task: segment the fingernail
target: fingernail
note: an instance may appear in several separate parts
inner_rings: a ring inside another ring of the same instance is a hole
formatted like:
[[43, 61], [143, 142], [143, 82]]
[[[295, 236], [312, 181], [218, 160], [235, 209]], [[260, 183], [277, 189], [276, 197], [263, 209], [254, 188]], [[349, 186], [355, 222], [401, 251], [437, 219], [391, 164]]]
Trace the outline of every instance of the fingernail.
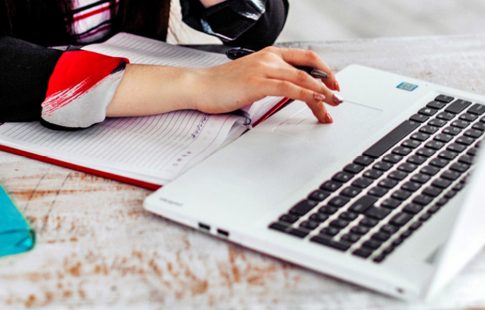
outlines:
[[340, 86], [338, 82], [336, 80], [334, 85], [335, 89], [336, 90], [340, 92]]
[[332, 98], [334, 103], [337, 104], [339, 104], [343, 102], [343, 99], [339, 96], [337, 94], [333, 94]]
[[329, 113], [327, 112], [325, 115], [324, 119], [326, 124], [327, 122], [328, 124], [333, 123], [333, 119]]
[[326, 97], [322, 94], [318, 93], [314, 93], [313, 96], [313, 98], [317, 101], [324, 101]]

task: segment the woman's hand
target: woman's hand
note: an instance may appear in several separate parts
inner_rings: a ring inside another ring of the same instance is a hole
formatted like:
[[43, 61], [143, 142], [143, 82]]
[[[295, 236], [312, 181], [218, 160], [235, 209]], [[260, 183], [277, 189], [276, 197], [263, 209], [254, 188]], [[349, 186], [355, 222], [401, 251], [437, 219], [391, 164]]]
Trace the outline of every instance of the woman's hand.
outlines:
[[[208, 113], [221, 113], [233, 111], [267, 96], [281, 96], [306, 102], [308, 106], [319, 121], [323, 123], [331, 123], [332, 119], [325, 107], [325, 103], [335, 106], [343, 101], [331, 91], [339, 91], [339, 86], [333, 73], [315, 52], [309, 50], [269, 47], [260, 51], [222, 65], [201, 70], [198, 72], [200, 81], [193, 86], [195, 91], [200, 93], [199, 99], [196, 104], [196, 109]], [[293, 66], [306, 66], [319, 69], [327, 73], [328, 77], [323, 82], [312, 77], [304, 71], [297, 69]]]
[[[208, 113], [223, 113], [233, 111], [252, 103], [267, 96], [281, 96], [306, 102], [318, 120], [323, 123], [331, 123], [332, 119], [325, 107], [325, 103], [336, 106], [341, 103], [340, 98], [333, 94], [332, 90], [339, 91], [339, 86], [332, 72], [316, 53], [306, 50], [269, 47], [258, 52], [218, 66], [202, 69], [192, 69], [146, 65], [128, 65], [121, 82], [111, 103], [108, 107], [107, 115], [111, 117], [151, 115], [183, 109], [195, 109]], [[328, 76], [323, 82], [312, 77], [304, 71], [298, 70], [293, 66], [309, 66], [326, 72]]]

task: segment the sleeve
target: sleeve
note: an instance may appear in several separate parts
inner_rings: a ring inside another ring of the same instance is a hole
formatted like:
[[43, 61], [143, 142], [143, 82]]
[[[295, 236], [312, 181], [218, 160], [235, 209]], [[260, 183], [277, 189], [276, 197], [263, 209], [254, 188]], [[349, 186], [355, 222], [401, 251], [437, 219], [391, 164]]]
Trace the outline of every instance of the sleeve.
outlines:
[[85, 128], [104, 120], [106, 116], [106, 110], [120, 82], [128, 59], [112, 57], [87, 51], [78, 50], [60, 51], [34, 45], [21, 40], [2, 36], [0, 40], [0, 122], [31, 121], [40, 120], [44, 126], [54, 129], [74, 129]]
[[282, 30], [286, 20], [289, 8], [289, 4], [287, 0], [227, 0], [221, 3], [205, 9], [199, 0], [181, 0], [183, 21], [192, 28], [215, 36], [221, 39], [224, 44], [232, 46], [239, 46], [258, 50], [266, 46], [273, 44]]
[[41, 107], [40, 103], [44, 100], [49, 78], [58, 60], [63, 55], [61, 51], [46, 48], [31, 44], [11, 37], [4, 36], [0, 38], [0, 122], [32, 121], [40, 119]]

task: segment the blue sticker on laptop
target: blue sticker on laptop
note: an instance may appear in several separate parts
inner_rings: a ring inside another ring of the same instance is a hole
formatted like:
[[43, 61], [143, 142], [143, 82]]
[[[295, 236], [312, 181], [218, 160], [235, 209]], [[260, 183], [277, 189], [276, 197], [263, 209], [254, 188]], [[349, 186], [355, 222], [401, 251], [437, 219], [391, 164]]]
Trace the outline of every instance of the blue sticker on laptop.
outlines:
[[408, 91], [410, 92], [415, 90], [418, 86], [418, 85], [406, 82], [400, 82], [396, 87], [396, 88]]

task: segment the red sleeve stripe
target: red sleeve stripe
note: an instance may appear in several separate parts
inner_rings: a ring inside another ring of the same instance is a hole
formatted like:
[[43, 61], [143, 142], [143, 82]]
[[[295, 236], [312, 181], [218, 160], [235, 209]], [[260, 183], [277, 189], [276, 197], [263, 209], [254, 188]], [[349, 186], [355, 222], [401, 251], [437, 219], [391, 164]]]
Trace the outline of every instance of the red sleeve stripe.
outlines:
[[42, 108], [45, 113], [52, 113], [80, 97], [105, 78], [118, 69], [121, 65], [130, 62], [124, 58], [112, 57], [88, 51], [68, 51], [61, 56], [50, 78], [45, 100], [42, 104]]

